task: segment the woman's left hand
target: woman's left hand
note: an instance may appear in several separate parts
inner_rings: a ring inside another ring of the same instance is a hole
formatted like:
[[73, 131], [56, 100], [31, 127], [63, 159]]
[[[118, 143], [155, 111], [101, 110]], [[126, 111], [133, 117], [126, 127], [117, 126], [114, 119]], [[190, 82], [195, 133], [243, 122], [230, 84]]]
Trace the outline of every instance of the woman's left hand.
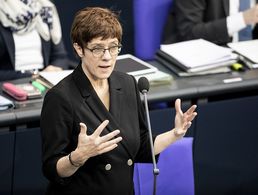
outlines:
[[195, 111], [197, 107], [196, 105], [191, 106], [185, 113], [182, 112], [181, 107], [181, 100], [179, 99], [177, 99], [175, 103], [176, 114], [175, 119], [175, 127], [173, 131], [174, 131], [174, 135], [178, 138], [182, 138], [184, 136], [188, 129], [191, 125], [193, 120], [197, 114]]

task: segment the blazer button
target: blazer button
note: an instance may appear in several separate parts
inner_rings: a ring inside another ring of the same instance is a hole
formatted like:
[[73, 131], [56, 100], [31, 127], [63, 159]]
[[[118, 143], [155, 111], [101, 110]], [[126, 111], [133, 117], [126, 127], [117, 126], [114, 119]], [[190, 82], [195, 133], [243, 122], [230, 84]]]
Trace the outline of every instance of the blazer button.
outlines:
[[131, 166], [133, 163], [134, 162], [130, 159], [129, 158], [127, 162], [128, 166]]
[[106, 170], [108, 171], [111, 170], [112, 167], [111, 164], [106, 164], [105, 169]]

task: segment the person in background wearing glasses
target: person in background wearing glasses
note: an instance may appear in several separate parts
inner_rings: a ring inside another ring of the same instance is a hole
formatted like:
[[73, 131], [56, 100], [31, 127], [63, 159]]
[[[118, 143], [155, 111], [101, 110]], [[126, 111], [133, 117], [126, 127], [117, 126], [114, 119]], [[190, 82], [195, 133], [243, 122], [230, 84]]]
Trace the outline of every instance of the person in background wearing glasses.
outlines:
[[60, 23], [57, 11], [55, 6], [50, 0], [10, 0], [8, 1], [1, 1], [0, 12], [0, 81], [10, 80], [33, 76], [32, 74], [42, 70], [47, 71], [59, 71], [68, 68], [68, 63], [67, 54], [62, 39], [62, 35]]
[[[134, 77], [114, 70], [117, 56], [121, 49], [122, 30], [117, 13], [105, 8], [93, 7], [81, 9], [75, 16], [71, 30], [71, 37], [74, 48], [81, 61], [71, 74], [47, 92], [44, 101], [41, 116], [41, 121], [43, 172], [50, 182], [46, 194], [79, 195], [103, 195], [134, 195], [133, 172], [134, 162], [152, 162], [151, 152], [147, 127], [145, 122], [144, 111], [136, 81]], [[176, 110], [175, 127], [169, 131], [154, 137], [154, 149], [156, 155], [177, 140], [183, 137], [196, 115], [196, 105], [191, 106], [185, 113], [182, 112], [180, 98], [175, 103]]]

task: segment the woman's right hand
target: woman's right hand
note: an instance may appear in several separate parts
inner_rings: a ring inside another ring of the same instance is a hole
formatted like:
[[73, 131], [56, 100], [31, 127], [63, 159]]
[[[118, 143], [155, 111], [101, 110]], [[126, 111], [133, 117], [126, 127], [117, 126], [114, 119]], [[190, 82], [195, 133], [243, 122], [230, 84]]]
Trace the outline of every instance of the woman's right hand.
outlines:
[[87, 135], [87, 127], [84, 123], [80, 123], [80, 133], [78, 137], [78, 143], [77, 147], [75, 151], [73, 151], [73, 161], [76, 163], [80, 164], [84, 164], [88, 158], [99, 155], [108, 152], [112, 150], [118, 146], [117, 143], [121, 141], [122, 137], [120, 136], [115, 138], [120, 132], [119, 130], [115, 130], [103, 136], [100, 136], [101, 132], [105, 129], [109, 122], [108, 120], [104, 120], [98, 127], [94, 132], [92, 135]]

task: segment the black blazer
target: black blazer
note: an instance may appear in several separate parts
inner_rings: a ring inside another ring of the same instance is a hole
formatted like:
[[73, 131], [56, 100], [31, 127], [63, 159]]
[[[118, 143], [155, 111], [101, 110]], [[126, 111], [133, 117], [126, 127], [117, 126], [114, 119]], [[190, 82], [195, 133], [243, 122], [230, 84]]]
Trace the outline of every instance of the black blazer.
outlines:
[[[164, 29], [163, 43], [167, 44], [172, 43], [188, 40], [202, 38], [217, 44], [223, 45], [231, 41], [231, 37], [228, 36], [227, 28], [226, 23], [226, 18], [229, 14], [229, 0], [174, 0], [171, 11]], [[253, 32], [253, 38], [258, 38], [257, 24]]]
[[[106, 194], [111, 195], [119, 195], [117, 194], [129, 195], [133, 195], [133, 165], [127, 164], [131, 160], [134, 162], [152, 162], [151, 151], [149, 144], [149, 138], [142, 106], [136, 82], [133, 77], [126, 74], [114, 71], [109, 78], [110, 94], [110, 111], [107, 110], [97, 95], [82, 69], [80, 64], [74, 71], [74, 72], [54, 87], [46, 94], [43, 105], [41, 116], [41, 126], [43, 149], [43, 173], [50, 181], [50, 183], [47, 194], [58, 194], [69, 195], [73, 194], [96, 195]], [[79, 123], [84, 122], [87, 126], [87, 134], [92, 134], [99, 124], [106, 119], [110, 121], [107, 127], [103, 132], [103, 135], [114, 130], [119, 129], [123, 139], [113, 151], [91, 158], [71, 177], [63, 179], [58, 176], [56, 169], [56, 164], [59, 158], [68, 154], [75, 149], [77, 145], [78, 135], [80, 130]], [[106, 165], [111, 165], [111, 170], [106, 170]]]
[[[6, 80], [10, 80], [19, 78], [29, 76], [28, 74], [23, 74], [19, 72], [15, 72], [15, 48], [13, 36], [12, 37], [12, 32], [7, 28], [3, 27], [1, 23], [0, 24], [0, 81]], [[63, 69], [67, 69], [68, 65], [68, 62], [67, 55], [62, 39], [59, 44], [55, 45], [52, 41], [45, 41], [45, 40], [41, 38], [42, 48], [42, 53], [45, 67], [50, 64], [53, 65], [62, 67]]]

